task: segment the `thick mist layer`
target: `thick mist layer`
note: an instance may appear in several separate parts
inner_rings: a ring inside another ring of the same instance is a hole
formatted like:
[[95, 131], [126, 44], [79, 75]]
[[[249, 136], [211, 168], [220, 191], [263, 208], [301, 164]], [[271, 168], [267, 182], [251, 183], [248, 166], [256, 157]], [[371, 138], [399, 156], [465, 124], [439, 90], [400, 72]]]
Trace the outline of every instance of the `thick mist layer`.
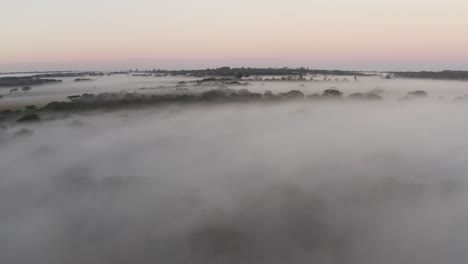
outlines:
[[468, 126], [466, 119], [468, 108], [465, 104], [446, 103], [422, 100], [409, 103], [287, 103], [275, 105], [241, 105], [194, 107], [168, 107], [150, 110], [82, 114], [66, 116], [62, 119], [7, 128], [11, 130], [29, 128], [34, 134], [10, 138], [4, 131], [0, 155], [0, 263], [351, 263], [464, 263], [468, 257], [468, 218], [466, 180], [468, 169]]

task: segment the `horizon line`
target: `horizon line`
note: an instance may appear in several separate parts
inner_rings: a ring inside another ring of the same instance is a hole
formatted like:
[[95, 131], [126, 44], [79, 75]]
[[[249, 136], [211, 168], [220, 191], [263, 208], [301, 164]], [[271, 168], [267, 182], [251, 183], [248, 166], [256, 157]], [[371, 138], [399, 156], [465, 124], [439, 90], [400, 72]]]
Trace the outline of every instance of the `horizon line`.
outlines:
[[320, 68], [302, 67], [304, 66], [296, 67], [286, 66], [264, 67], [238, 66], [234, 67], [230, 66], [221, 66], [223, 67], [189, 68], [183, 68], [179, 69], [169, 68], [145, 68], [142, 70], [138, 69], [140, 67], [115, 70], [97, 70], [99, 69], [87, 70], [72, 69], [62, 70], [34, 70], [12, 71], [4, 72], [6, 71], [0, 71], [0, 75], [3, 74], [15, 74], [36, 73], [79, 72], [143, 72], [166, 71], [170, 72], [191, 71], [204, 71], [220, 69], [224, 68], [237, 69], [293, 69], [291, 70], [304, 68], [310, 71], [331, 71], [354, 72], [371, 72], [382, 73], [413, 72], [468, 72], [468, 70], [456, 69], [432, 70], [371, 70], [347, 69], [333, 68], [335, 69], [327, 68]]

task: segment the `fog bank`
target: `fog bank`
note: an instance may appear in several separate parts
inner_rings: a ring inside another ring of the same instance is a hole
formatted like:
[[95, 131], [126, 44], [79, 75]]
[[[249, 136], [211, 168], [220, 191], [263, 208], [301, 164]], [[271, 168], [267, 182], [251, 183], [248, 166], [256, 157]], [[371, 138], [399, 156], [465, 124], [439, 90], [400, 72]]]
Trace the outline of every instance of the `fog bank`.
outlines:
[[[428, 101], [406, 103], [287, 103], [275, 105], [241, 105], [194, 107], [167, 107], [149, 110], [95, 113], [66, 116], [58, 120], [10, 127], [0, 135], [0, 214], [0, 263], [301, 263], [464, 263], [468, 256], [468, 217], [466, 185], [468, 144], [467, 105]], [[33, 135], [12, 137], [10, 132], [25, 127], [34, 131]]]

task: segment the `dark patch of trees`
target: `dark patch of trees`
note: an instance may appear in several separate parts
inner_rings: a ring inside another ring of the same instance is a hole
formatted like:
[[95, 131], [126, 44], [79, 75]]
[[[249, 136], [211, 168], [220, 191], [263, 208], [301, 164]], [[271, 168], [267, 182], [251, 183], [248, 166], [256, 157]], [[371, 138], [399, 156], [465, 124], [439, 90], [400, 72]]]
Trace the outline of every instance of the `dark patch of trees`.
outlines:
[[409, 78], [430, 79], [453, 80], [468, 80], [468, 71], [442, 71], [438, 72], [426, 71], [422, 71], [420, 72], [395, 72], [391, 73], [394, 77], [405, 78]]
[[104, 76], [105, 74], [101, 72], [53, 72], [55, 73], [51, 73], [39, 74], [35, 75], [32, 77], [41, 78], [56, 78], [71, 77], [75, 77], [94, 76]]
[[380, 96], [376, 94], [372, 93], [355, 93], [348, 96], [349, 99], [362, 100], [383, 100], [383, 97]]
[[419, 98], [424, 98], [428, 96], [427, 92], [420, 90], [416, 91], [408, 92], [407, 95], [399, 99], [404, 101], [407, 100]]
[[61, 82], [61, 80], [49, 79], [44, 79], [36, 77], [3, 77], [1, 78], [0, 79], [0, 87], [2, 87], [23, 86], [23, 91], [27, 91], [31, 89], [30, 88], [29, 86], [34, 85], [38, 85], [48, 83], [54, 83]]
[[20, 123], [29, 122], [34, 122], [39, 121], [41, 120], [37, 114], [27, 114], [23, 116], [16, 121], [16, 122]]
[[87, 78], [77, 78], [73, 80], [76, 82], [91, 81], [95, 81], [93, 79]]
[[322, 97], [333, 97], [338, 98], [336, 97], [341, 97], [343, 93], [341, 91], [334, 89], [328, 89], [326, 90], [322, 93]]

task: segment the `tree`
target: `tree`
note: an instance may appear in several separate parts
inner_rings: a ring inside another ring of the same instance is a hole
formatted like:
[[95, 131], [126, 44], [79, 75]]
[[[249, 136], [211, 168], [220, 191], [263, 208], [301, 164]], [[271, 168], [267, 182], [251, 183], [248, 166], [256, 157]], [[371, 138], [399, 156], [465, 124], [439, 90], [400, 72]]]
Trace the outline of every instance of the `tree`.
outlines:
[[342, 92], [338, 90], [334, 89], [329, 89], [325, 90], [322, 94], [322, 96], [329, 97], [329, 96], [334, 97], [340, 97], [342, 96]]

